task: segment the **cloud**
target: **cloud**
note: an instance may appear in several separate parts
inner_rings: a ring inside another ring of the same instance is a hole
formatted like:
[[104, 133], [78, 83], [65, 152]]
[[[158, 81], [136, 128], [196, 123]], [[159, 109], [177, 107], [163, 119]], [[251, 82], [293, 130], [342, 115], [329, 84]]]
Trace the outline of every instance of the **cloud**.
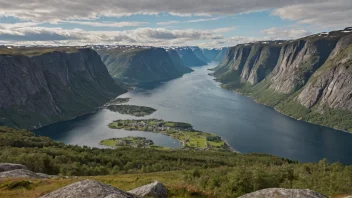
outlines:
[[204, 18], [192, 20], [185, 21], [188, 23], [196, 23], [200, 22], [213, 21], [221, 19], [223, 17], [217, 17], [213, 18]]
[[312, 33], [306, 30], [302, 29], [293, 29], [275, 28], [269, 28], [271, 29], [262, 30], [261, 33], [268, 37], [265, 37], [269, 40], [273, 40], [286, 39], [294, 39], [310, 35]]
[[115, 43], [122, 44], [129, 44], [152, 45], [158, 46], [161, 45], [185, 45], [189, 42], [193, 42], [199, 40], [217, 40], [224, 39], [224, 36], [218, 34], [218, 32], [223, 32], [225, 28], [209, 30], [196, 30], [192, 29], [180, 30], [170, 30], [163, 28], [139, 28], [131, 30], [119, 31], [87, 31], [80, 29], [73, 29], [71, 30], [59, 28], [37, 27], [32, 26], [36, 24], [24, 23], [22, 25], [4, 24], [0, 24], [0, 40], [2, 43], [23, 44], [63, 44], [68, 45], [101, 44], [111, 44]]
[[[350, 0], [254, 0], [219, 0], [215, 1], [209, 0], [176, 1], [172, 0], [148, 0], [135, 2], [130, 0], [121, 0], [117, 1], [103, 0], [98, 1], [94, 0], [60, 0], [62, 1], [52, 0], [41, 1], [35, 0], [29, 0], [25, 1], [21, 0], [0, 0], [0, 16], [12, 16], [24, 20], [44, 22], [42, 21], [54, 21], [98, 18], [101, 16], [127, 16], [135, 14], [156, 14], [164, 12], [180, 16], [188, 16], [195, 15], [200, 16], [223, 15], [234, 15], [234, 14], [271, 9], [280, 9], [273, 12], [278, 16], [291, 19], [301, 18], [305, 21], [321, 21], [329, 16], [335, 21], [339, 19], [346, 21], [352, 8]], [[298, 11], [290, 8], [299, 8], [309, 12], [298, 12], [304, 15], [297, 14]], [[320, 10], [319, 15], [309, 14], [311, 10], [315, 13]], [[337, 14], [341, 11], [348, 15]], [[323, 13], [323, 17], [318, 16]]]
[[202, 22], [213, 21], [221, 19], [223, 17], [217, 17], [213, 18], [203, 18], [191, 20], [183, 21], [179, 21], [175, 20], [171, 21], [161, 22], [157, 23], [157, 25], [170, 25], [174, 24], [187, 23], [195, 23]]
[[124, 27], [130, 27], [141, 26], [149, 23], [145, 22], [132, 21], [114, 22], [101, 22], [83, 21], [63, 21], [63, 23], [67, 23], [83, 25], [97, 27], [113, 27], [117, 28]]
[[159, 22], [158, 21], [157, 25], [167, 25], [178, 24], [182, 22], [180, 21], [173, 20], [173, 21]]
[[292, 20], [302, 24], [315, 24], [324, 27], [341, 27], [350, 26], [352, 23], [351, 19], [352, 17], [352, 0], [325, 0], [318, 3], [310, 3], [302, 5], [302, 4], [286, 6], [286, 7], [279, 8], [273, 11], [273, 15], [279, 16], [284, 19]]

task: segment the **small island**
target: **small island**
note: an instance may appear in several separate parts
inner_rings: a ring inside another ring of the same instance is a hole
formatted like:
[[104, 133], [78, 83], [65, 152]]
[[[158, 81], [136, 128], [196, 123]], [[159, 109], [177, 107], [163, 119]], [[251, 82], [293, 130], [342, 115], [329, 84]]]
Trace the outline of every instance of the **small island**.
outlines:
[[179, 141], [183, 144], [183, 149], [205, 150], [228, 151], [232, 150], [222, 138], [213, 134], [200, 131], [194, 130], [192, 125], [187, 123], [166, 121], [162, 120], [154, 119], [149, 119], [147, 120], [116, 120], [108, 125], [111, 128], [116, 129], [131, 130], [150, 132], [158, 133], [166, 135], [171, 137]]
[[137, 137], [127, 136], [129, 137], [116, 138], [112, 138], [100, 141], [100, 145], [110, 146], [108, 147], [117, 148], [125, 147], [136, 148], [157, 148], [159, 147], [153, 144], [155, 143], [151, 140], [147, 139], [144, 137]]
[[116, 105], [127, 103], [129, 102], [130, 98], [116, 98], [112, 100], [105, 105], [105, 106]]
[[150, 107], [131, 105], [111, 105], [106, 108], [109, 109], [111, 111], [117, 112], [121, 114], [125, 114], [132, 115], [137, 117], [141, 117], [152, 114], [153, 113], [157, 110], [155, 109]]

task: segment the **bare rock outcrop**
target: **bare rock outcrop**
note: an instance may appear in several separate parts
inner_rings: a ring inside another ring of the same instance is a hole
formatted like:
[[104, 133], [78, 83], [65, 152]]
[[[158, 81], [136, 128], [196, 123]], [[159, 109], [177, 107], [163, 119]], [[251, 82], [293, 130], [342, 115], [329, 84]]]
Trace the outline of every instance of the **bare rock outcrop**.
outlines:
[[147, 197], [160, 198], [164, 198], [168, 197], [168, 191], [166, 187], [161, 183], [157, 181], [153, 182], [153, 183], [146, 185], [140, 187], [129, 191], [128, 192], [137, 196], [138, 197]]
[[45, 195], [40, 198], [83, 198], [135, 198], [135, 196], [131, 194], [118, 189], [109, 185], [93, 180], [85, 180], [77, 182], [76, 182]]
[[35, 173], [29, 170], [25, 169], [16, 169], [14, 170], [7, 171], [3, 172], [0, 172], [0, 178], [47, 178]]
[[7, 163], [0, 163], [0, 172], [3, 172], [13, 170], [20, 169], [24, 169], [28, 170], [28, 168], [24, 165], [19, 164]]
[[238, 198], [326, 198], [323, 195], [313, 191], [306, 189], [294, 189], [274, 188], [268, 188], [270, 189], [265, 189], [261, 190], [251, 193], [244, 195]]
[[313, 76], [313, 77], [304, 88], [297, 98], [298, 102], [308, 108], [310, 108], [316, 105], [326, 106], [335, 109], [342, 109], [352, 111], [352, 83], [352, 66], [351, 68], [352, 60], [352, 56], [351, 52], [352, 48], [352, 34], [341, 39], [327, 61]]

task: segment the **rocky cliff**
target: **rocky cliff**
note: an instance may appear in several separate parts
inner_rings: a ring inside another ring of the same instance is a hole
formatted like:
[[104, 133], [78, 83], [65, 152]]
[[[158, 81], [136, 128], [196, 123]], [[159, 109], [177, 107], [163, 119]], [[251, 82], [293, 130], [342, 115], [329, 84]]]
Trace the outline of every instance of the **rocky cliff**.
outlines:
[[56, 122], [72, 118], [89, 112], [125, 91], [116, 85], [108, 73], [105, 66], [101, 61], [99, 55], [94, 51], [90, 49], [59, 49], [37, 48], [35, 49], [15, 49], [3, 52], [0, 56], [0, 125], [6, 125], [14, 127], [29, 128], [38, 128]]
[[258, 102], [273, 106], [279, 111], [288, 115], [311, 122], [328, 126], [340, 129], [352, 131], [352, 95], [352, 91], [351, 53], [352, 31], [346, 29], [327, 33], [321, 33], [295, 40], [287, 41], [269, 41], [238, 45], [229, 49], [227, 54], [219, 66], [215, 68], [214, 74], [218, 80], [224, 83], [224, 87], [237, 90], [237, 91], [255, 98]]
[[102, 58], [102, 60], [106, 65], [111, 76], [127, 83], [132, 83], [132, 84], [153, 82], [173, 79], [181, 76], [186, 73], [190, 72], [191, 70], [183, 65], [179, 60], [180, 57], [172, 51], [168, 53], [164, 48], [130, 46], [114, 46], [112, 47], [101, 47], [97, 49]]

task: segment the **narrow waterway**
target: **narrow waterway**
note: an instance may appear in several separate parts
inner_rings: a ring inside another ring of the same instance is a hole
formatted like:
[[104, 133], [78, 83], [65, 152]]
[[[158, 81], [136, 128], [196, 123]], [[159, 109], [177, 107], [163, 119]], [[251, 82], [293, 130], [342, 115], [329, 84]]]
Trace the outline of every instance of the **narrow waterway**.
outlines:
[[[217, 134], [227, 140], [230, 145], [239, 152], [246, 153], [254, 152], [270, 154], [304, 162], [314, 162], [326, 158], [331, 162], [339, 161], [346, 164], [352, 164], [352, 134], [295, 120], [283, 115], [268, 107], [256, 103], [251, 99], [221, 88], [208, 73], [208, 69], [217, 66], [212, 64], [207, 66], [194, 68], [195, 71], [180, 78], [159, 84], [141, 87], [120, 96], [131, 98], [129, 104], [148, 106], [158, 109], [155, 113], [143, 118], [158, 118], [166, 120], [191, 123], [195, 129]], [[113, 137], [140, 136], [153, 140], [156, 144], [175, 148], [180, 147], [179, 143], [164, 135], [136, 131], [130, 132], [120, 130], [108, 129], [107, 124], [116, 119], [136, 119], [135, 117], [123, 115], [104, 109], [102, 109], [94, 113], [79, 117], [73, 120], [58, 123], [36, 130], [37, 134], [48, 136], [56, 140], [71, 144], [84, 145], [98, 147], [101, 140]]]

